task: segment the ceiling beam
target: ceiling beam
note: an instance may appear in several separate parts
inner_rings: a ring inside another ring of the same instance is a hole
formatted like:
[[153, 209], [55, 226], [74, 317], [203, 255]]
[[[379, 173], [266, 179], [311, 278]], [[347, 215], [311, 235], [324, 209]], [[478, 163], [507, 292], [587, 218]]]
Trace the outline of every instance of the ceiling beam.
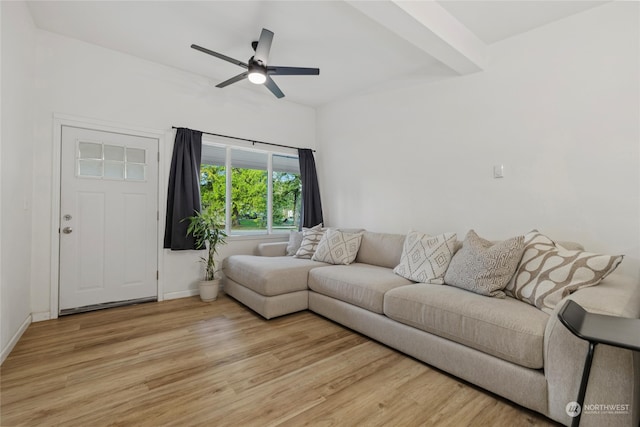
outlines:
[[349, 4], [367, 16], [411, 43], [431, 56], [435, 58], [461, 75], [477, 72], [486, 68], [488, 52], [486, 44], [435, 1], [400, 1], [394, 0], [372, 1], [346, 0]]

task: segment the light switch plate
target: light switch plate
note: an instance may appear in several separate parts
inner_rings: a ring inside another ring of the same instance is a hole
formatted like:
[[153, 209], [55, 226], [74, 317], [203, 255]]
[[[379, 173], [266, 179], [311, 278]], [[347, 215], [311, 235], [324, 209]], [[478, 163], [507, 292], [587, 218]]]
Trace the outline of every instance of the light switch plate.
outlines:
[[504, 166], [502, 165], [494, 165], [493, 170], [493, 174], [494, 178], [503, 178], [504, 176]]

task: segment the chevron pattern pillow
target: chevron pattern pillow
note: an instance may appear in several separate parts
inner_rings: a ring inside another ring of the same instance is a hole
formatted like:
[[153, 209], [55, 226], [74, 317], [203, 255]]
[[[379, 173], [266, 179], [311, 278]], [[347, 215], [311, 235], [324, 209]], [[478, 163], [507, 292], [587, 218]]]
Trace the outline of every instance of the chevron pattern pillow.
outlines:
[[318, 245], [316, 250], [311, 259], [332, 264], [336, 264], [347, 265], [352, 263], [356, 257], [361, 243], [362, 237], [362, 233], [348, 233], [332, 229], [328, 229], [325, 233]]
[[436, 236], [430, 236], [424, 233], [416, 231], [412, 231], [406, 235], [399, 265], [394, 268], [394, 273], [400, 276], [415, 282], [438, 284], [443, 284], [445, 273], [454, 254], [457, 237], [455, 233], [446, 233]]
[[552, 314], [556, 305], [565, 297], [579, 289], [597, 285], [609, 274], [614, 271], [623, 259], [623, 255], [613, 256], [593, 253], [577, 250], [567, 250], [536, 230], [525, 235], [525, 249], [521, 260], [513, 278], [505, 290], [507, 294], [537, 307], [547, 313]]

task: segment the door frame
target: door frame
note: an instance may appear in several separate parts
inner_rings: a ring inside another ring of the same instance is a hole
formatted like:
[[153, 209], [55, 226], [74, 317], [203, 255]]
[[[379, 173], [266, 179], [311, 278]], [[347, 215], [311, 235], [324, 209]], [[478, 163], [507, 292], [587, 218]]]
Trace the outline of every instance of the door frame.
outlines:
[[60, 287], [59, 278], [60, 248], [60, 208], [61, 186], [62, 127], [67, 126], [99, 131], [124, 134], [154, 139], [158, 140], [158, 181], [157, 196], [158, 204], [157, 209], [159, 214], [158, 227], [157, 261], [159, 276], [157, 282], [157, 300], [161, 302], [164, 298], [163, 285], [164, 267], [161, 241], [164, 234], [164, 228], [166, 213], [162, 206], [166, 206], [166, 190], [165, 179], [166, 175], [164, 158], [166, 146], [165, 142], [168, 132], [160, 130], [76, 116], [66, 114], [54, 113], [53, 118], [52, 176], [51, 225], [50, 306], [49, 319], [56, 319], [59, 315], [59, 291]]

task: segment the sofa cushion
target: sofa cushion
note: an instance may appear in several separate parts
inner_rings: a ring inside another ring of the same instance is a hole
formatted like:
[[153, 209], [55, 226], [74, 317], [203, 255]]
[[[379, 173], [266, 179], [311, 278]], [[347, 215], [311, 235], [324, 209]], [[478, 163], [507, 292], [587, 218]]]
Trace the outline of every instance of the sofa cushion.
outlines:
[[444, 284], [444, 275], [455, 252], [457, 238], [455, 233], [446, 233], [435, 236], [430, 236], [424, 233], [416, 231], [412, 231], [406, 236], [400, 262], [394, 269], [394, 273], [413, 281], [425, 283]]
[[266, 296], [279, 295], [295, 291], [306, 290], [309, 270], [316, 267], [326, 266], [327, 264], [315, 261], [284, 256], [276, 257], [264, 257], [249, 255], [234, 255], [224, 259], [222, 270], [226, 276], [259, 294]]
[[355, 263], [347, 266], [336, 265], [312, 270], [309, 274], [309, 289], [324, 295], [338, 299], [380, 314], [383, 314], [383, 297], [388, 290], [413, 283], [408, 280], [394, 274], [391, 269], [372, 265]]
[[347, 265], [352, 263], [355, 259], [359, 249], [361, 241], [362, 233], [349, 233], [334, 229], [328, 229], [320, 241], [316, 250], [311, 259], [317, 261], [326, 262], [332, 264], [340, 264]]
[[374, 265], [393, 269], [400, 263], [400, 259], [404, 244], [405, 236], [400, 234], [394, 234], [380, 233], [365, 231], [362, 236], [362, 240], [355, 262]]
[[556, 305], [566, 296], [579, 289], [597, 285], [609, 274], [614, 271], [623, 259], [623, 255], [614, 256], [591, 253], [579, 250], [569, 250], [553, 241], [536, 230], [525, 235], [525, 245], [524, 252], [513, 278], [505, 289], [507, 293], [522, 301], [529, 303], [548, 313], [552, 314]]
[[528, 368], [539, 369], [543, 367], [543, 344], [545, 327], [549, 318], [547, 314], [529, 305], [508, 297], [503, 299], [489, 298], [453, 287], [429, 284], [416, 284], [388, 290], [384, 299], [384, 314], [390, 318], [402, 323], [459, 343], [505, 360]]
[[482, 295], [501, 298], [505, 297], [503, 290], [509, 282], [515, 271], [523, 252], [524, 244], [524, 236], [519, 236], [497, 243], [493, 243], [478, 236], [474, 230], [469, 230], [460, 250], [455, 255], [451, 261], [444, 277], [446, 284], [458, 287]]

